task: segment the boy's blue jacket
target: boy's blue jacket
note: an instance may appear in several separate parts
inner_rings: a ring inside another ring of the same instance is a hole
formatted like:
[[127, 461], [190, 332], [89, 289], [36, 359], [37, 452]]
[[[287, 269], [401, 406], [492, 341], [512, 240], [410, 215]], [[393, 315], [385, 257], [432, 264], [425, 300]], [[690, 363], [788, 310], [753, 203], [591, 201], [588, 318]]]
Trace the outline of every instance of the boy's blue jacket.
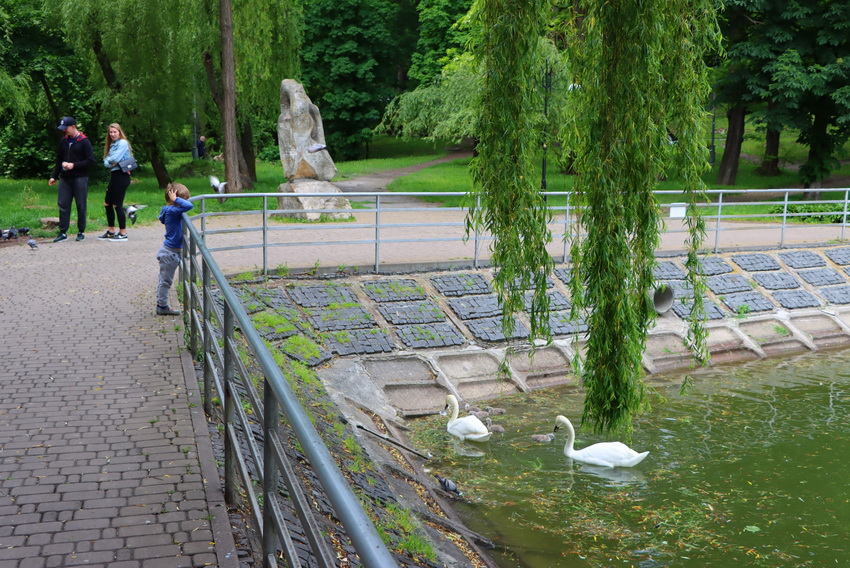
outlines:
[[162, 207], [159, 215], [159, 219], [166, 227], [164, 246], [175, 249], [181, 249], [183, 240], [182, 231], [182, 213], [186, 212], [194, 208], [192, 203], [179, 197], [175, 197], [175, 201], [173, 205], [166, 205]]

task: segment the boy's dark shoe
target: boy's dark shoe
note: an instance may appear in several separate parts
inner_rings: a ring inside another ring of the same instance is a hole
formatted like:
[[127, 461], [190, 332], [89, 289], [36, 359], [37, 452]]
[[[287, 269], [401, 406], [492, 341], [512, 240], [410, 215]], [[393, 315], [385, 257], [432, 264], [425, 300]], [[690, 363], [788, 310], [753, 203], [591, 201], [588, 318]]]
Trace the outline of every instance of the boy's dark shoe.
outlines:
[[128, 240], [128, 236], [125, 234], [116, 233], [108, 240], [112, 241], [116, 241], [121, 242]]
[[107, 230], [104, 234], [99, 237], [98, 236], [98, 240], [108, 240], [115, 236], [116, 233], [111, 232]]
[[175, 310], [168, 306], [163, 307], [158, 305], [156, 308], [156, 315], [165, 315], [176, 316], [180, 315], [180, 310]]
[[84, 233], [80, 232], [76, 237], [75, 240], [78, 241], [84, 241], [85, 239], [86, 238]]
[[52, 241], [55, 243], [61, 242], [67, 240], [68, 238], [66, 234], [65, 233], [61, 233]]

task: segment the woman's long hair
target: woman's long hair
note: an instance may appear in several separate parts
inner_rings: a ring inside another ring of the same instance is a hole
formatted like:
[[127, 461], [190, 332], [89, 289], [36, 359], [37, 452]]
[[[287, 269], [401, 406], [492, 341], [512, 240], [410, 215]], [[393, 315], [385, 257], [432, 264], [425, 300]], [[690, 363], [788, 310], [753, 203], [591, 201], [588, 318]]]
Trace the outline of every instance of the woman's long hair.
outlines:
[[113, 143], [112, 139], [109, 135], [109, 130], [114, 127], [119, 133], [119, 139], [126, 140], [132, 157], [132, 148], [120, 124], [116, 123], [111, 123], [107, 128], [105, 145], [103, 157], [106, 158], [110, 150]]

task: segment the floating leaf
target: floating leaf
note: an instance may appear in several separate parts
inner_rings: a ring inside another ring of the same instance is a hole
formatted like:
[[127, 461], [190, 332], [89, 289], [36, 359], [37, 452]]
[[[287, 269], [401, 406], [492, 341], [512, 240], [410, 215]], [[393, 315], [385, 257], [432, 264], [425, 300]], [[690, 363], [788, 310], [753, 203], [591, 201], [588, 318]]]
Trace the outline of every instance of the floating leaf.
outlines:
[[755, 533], [759, 532], [762, 530], [757, 526], [753, 525], [749, 525], [744, 528], [744, 530], [748, 532]]

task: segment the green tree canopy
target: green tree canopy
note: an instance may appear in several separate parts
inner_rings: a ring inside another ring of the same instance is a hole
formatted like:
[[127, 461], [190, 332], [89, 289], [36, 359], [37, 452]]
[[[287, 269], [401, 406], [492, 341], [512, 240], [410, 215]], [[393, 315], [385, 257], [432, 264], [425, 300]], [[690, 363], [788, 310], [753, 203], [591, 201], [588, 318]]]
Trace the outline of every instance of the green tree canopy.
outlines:
[[378, 124], [387, 102], [393, 97], [397, 74], [394, 42], [390, 30], [397, 14], [397, 6], [388, 0], [315, 0], [305, 4], [305, 21], [311, 23], [304, 28], [302, 55], [302, 75], [307, 93], [322, 113], [326, 139], [332, 155], [337, 159], [349, 159], [359, 157], [360, 147], [371, 139], [372, 127]]
[[[88, 63], [90, 69], [80, 69], [83, 73], [89, 70], [96, 89], [94, 96], [104, 109], [104, 119], [108, 122], [120, 122], [132, 140], [134, 149], [149, 158], [159, 182], [163, 187], [170, 179], [164, 165], [163, 154], [179, 130], [188, 122], [192, 107], [192, 78], [198, 76], [200, 59], [197, 37], [197, 4], [171, 0], [112, 0], [108, 3], [97, 0], [66, 0], [52, 5], [50, 10], [59, 18], [67, 40]], [[89, 132], [90, 137], [97, 138], [97, 132]]]
[[462, 51], [468, 38], [467, 33], [457, 23], [460, 18], [466, 15], [472, 3], [471, 0], [420, 0], [417, 5], [419, 32], [415, 51], [412, 55], [409, 77], [421, 84], [427, 84], [440, 75], [443, 68], [453, 56]]
[[809, 187], [815, 187], [837, 167], [835, 152], [850, 137], [850, 4], [842, 0], [797, 0], [790, 2], [775, 0], [734, 0], [729, 2], [725, 17], [729, 59], [717, 84], [720, 101], [730, 105], [739, 105], [755, 112], [756, 118], [773, 128], [793, 128], [799, 131], [798, 141], [809, 148], [808, 160], [799, 170], [803, 181]]

